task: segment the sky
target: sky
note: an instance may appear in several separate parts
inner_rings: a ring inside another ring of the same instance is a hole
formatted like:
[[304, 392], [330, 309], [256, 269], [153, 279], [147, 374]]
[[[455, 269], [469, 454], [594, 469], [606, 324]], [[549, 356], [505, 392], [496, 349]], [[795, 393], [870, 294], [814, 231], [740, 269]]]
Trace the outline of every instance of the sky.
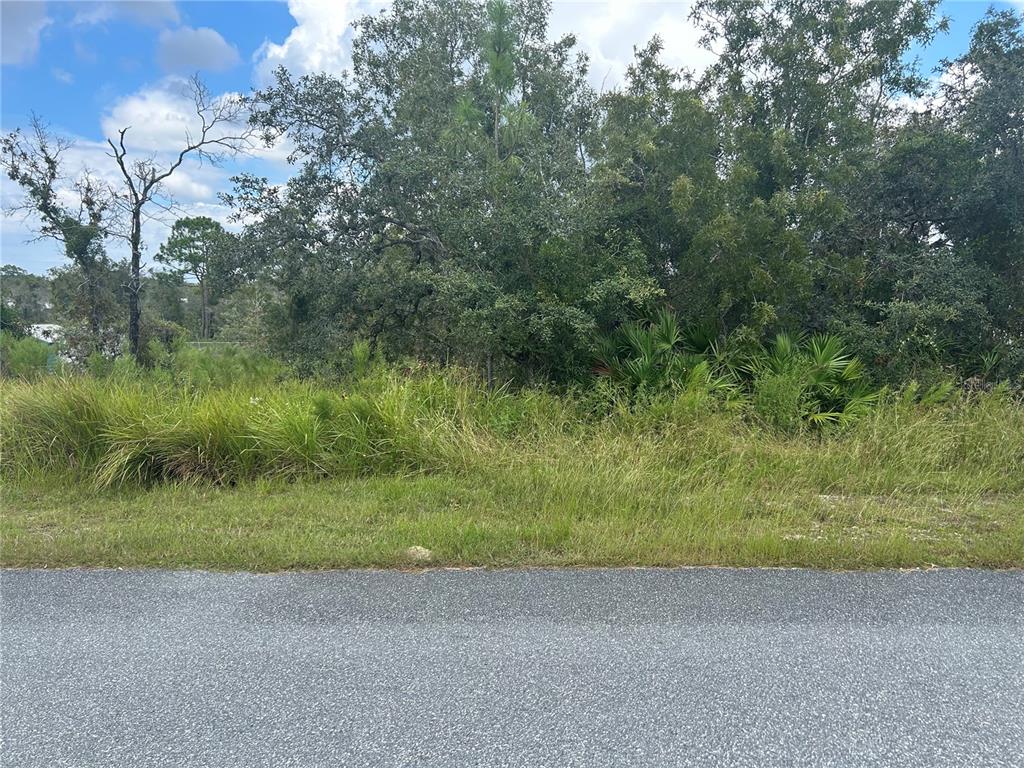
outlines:
[[[114, 2], [46, 2], [42, 0], [0, 0], [0, 129], [6, 132], [25, 125], [34, 112], [54, 130], [75, 140], [68, 160], [105, 176], [112, 172], [104, 140], [129, 125], [127, 145], [133, 156], [162, 156], [181, 141], [189, 122], [189, 105], [184, 96], [184, 79], [197, 72], [214, 94], [241, 93], [266, 83], [271, 72], [281, 63], [294, 73], [343, 71], [349, 64], [352, 19], [386, 8], [385, 0], [233, 0], [174, 2], [167, 0], [118, 0]], [[611, 89], [621, 82], [633, 50], [658, 33], [665, 43], [665, 62], [700, 73], [713, 58], [696, 43], [699, 35], [688, 18], [691, 0], [664, 2], [554, 0], [549, 32], [552, 39], [572, 31], [591, 60], [591, 82], [599, 89]], [[290, 175], [283, 148], [273, 148], [215, 167], [188, 162], [170, 180], [169, 189], [177, 200], [179, 215], [207, 215], [228, 223], [217, 193], [230, 189], [229, 176], [242, 170], [281, 182]], [[972, 28], [990, 6], [1024, 9], [1024, 0], [992, 2], [945, 1], [940, 9], [950, 20], [950, 31], [925, 49], [913, 51], [927, 73], [943, 58], [954, 58], [966, 49]], [[32, 240], [32, 222], [7, 214], [0, 221], [0, 261], [38, 273], [65, 263], [58, 243]], [[160, 245], [174, 215], [148, 221], [144, 233], [149, 255]], [[0, 198], [6, 214], [19, 197], [19, 190], [4, 178], [0, 185]]]

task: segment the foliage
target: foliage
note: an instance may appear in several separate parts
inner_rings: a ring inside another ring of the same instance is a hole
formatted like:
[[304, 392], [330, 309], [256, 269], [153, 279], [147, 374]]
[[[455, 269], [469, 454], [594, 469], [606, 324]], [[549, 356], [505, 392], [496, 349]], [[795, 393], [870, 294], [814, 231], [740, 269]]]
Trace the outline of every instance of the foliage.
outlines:
[[30, 379], [39, 377], [47, 372], [52, 353], [49, 345], [30, 336], [17, 336], [6, 330], [0, 330], [0, 374], [6, 377]]
[[756, 414], [773, 427], [793, 431], [807, 424], [816, 427], [846, 426], [869, 411], [879, 393], [868, 388], [861, 362], [845, 353], [839, 337], [819, 334], [805, 341], [780, 332], [768, 348], [747, 344], [743, 350], [737, 339], [716, 339], [707, 328], [682, 329], [676, 316], [664, 308], [649, 320], [627, 323], [601, 340], [596, 372], [624, 386], [633, 398], [641, 401], [655, 393], [698, 391], [713, 393], [733, 402], [746, 397]]
[[185, 392], [240, 387], [269, 386], [278, 381], [288, 378], [288, 369], [277, 360], [232, 343], [192, 344], [182, 334], [176, 334], [166, 341], [154, 337], [149, 340], [146, 352], [146, 365], [141, 365], [132, 358], [124, 356], [113, 359], [97, 354], [88, 360], [87, 368], [89, 376], [116, 384], [126, 382], [144, 382]]
[[[1020, 344], [1014, 290], [1020, 260], [994, 255], [1020, 251], [1013, 218], [1021, 176], [995, 148], [1019, 139], [978, 105], [997, 99], [1000, 115], [1019, 109], [1019, 18], [1010, 12], [990, 15], [978, 28], [970, 51], [947, 67], [945, 106], [932, 117], [909, 120], [903, 102], [926, 96], [927, 83], [906, 53], [945, 28], [933, 0], [904, 0], [890, 5], [779, 0], [763, 6], [705, 0], [695, 5], [694, 18], [719, 56], [699, 81], [664, 65], [658, 38], [638, 49], [623, 86], [597, 98], [586, 82], [586, 62], [573, 56], [573, 38], [550, 43], [543, 36], [547, 5], [453, 0], [434, 4], [407, 0], [356, 22], [352, 75], [341, 80], [317, 74], [294, 79], [281, 70], [274, 85], [256, 94], [254, 120], [271, 140], [288, 133], [302, 171], [280, 191], [254, 178], [241, 178], [230, 202], [251, 221], [245, 236], [280, 294], [273, 347], [296, 362], [318, 358], [361, 337], [390, 354], [480, 366], [488, 376], [571, 381], [580, 377], [593, 353], [592, 339], [667, 301], [687, 325], [713, 326], [715, 335], [771, 335], [789, 327], [809, 334], [848, 329], [853, 350], [871, 363], [875, 380], [895, 381], [930, 370], [972, 370], [981, 351]], [[952, 74], [966, 69], [989, 74], [954, 89]], [[1002, 203], [987, 193], [955, 194], [966, 189], [1001, 188]], [[997, 166], [990, 187], [972, 181]], [[1000, 232], [996, 250], [985, 231]]]
[[585, 201], [586, 161], [581, 142], [594, 102], [582, 60], [572, 56], [572, 38], [548, 43], [545, 33], [546, 3], [414, 2], [407, 0], [356, 22], [351, 77], [310, 75], [295, 79], [280, 70], [273, 86], [255, 95], [255, 121], [273, 138], [287, 132], [302, 168], [280, 193], [256, 179], [242, 178], [232, 201], [240, 213], [251, 212], [259, 222], [247, 229], [254, 249], [285, 299], [275, 322], [275, 349], [293, 359], [309, 361], [362, 337], [394, 356], [464, 363], [489, 369], [492, 379], [567, 379], [586, 371], [595, 330], [619, 322], [659, 293], [630, 237], [624, 234], [596, 244], [588, 241], [589, 211]]
[[72, 176], [68, 174], [64, 157], [72, 145], [70, 141], [54, 135], [40, 119], [33, 116], [28, 131], [16, 130], [0, 138], [0, 166], [11, 181], [20, 187], [25, 196], [22, 201], [4, 209], [5, 214], [21, 212], [33, 216], [40, 237], [61, 243], [65, 256], [71, 263], [64, 269], [78, 273], [79, 281], [75, 293], [81, 307], [76, 316], [88, 333], [81, 335], [85, 346], [101, 350], [105, 342], [103, 282], [110, 263], [104, 249], [104, 241], [109, 235], [112, 199], [108, 190], [86, 170]]
[[[6, 398], [7, 440], [20, 460], [57, 471], [73, 467], [90, 473], [99, 485], [178, 480], [226, 483], [259, 477], [321, 476], [369, 472], [439, 468], [462, 460], [477, 448], [476, 427], [493, 420], [504, 426], [506, 396], [492, 396], [473, 383], [429, 374], [409, 381], [388, 372], [362, 383], [345, 393], [294, 382], [268, 387], [266, 370], [248, 372], [254, 376], [208, 379], [201, 388], [191, 390], [123, 366], [104, 378], [56, 378], [29, 389], [13, 389]], [[193, 382], [209, 370], [196, 357], [186, 354], [177, 364]], [[246, 358], [228, 355], [217, 361], [221, 365], [245, 366]]]
[[268, 327], [272, 309], [277, 299], [274, 290], [258, 282], [249, 282], [223, 297], [218, 304], [218, 324], [216, 335], [218, 340], [238, 343], [253, 349], [267, 350]]
[[[123, 262], [115, 262], [103, 253], [90, 265], [88, 277], [80, 267], [71, 265], [52, 269], [49, 274], [51, 292], [54, 304], [54, 318], [63, 328], [63, 351], [73, 363], [80, 364], [91, 355], [96, 353], [110, 357], [121, 355], [127, 319], [123, 308], [128, 275], [127, 265]], [[82, 284], [88, 284], [89, 290], [83, 291]]]
[[[782, 331], [807, 339], [840, 335], [874, 386], [980, 377], [987, 385], [1024, 375], [1024, 166], [1019, 116], [1024, 108], [1024, 20], [1013, 10], [990, 10], [976, 26], [968, 48], [927, 79], [912, 54], [948, 27], [936, 0], [772, 0], [762, 3], [698, 0], [691, 10], [713, 62], [700, 76], [667, 65], [659, 37], [638, 46], [622, 84], [596, 92], [573, 35], [550, 40], [548, 0], [398, 0], [353, 24], [351, 69], [343, 75], [278, 73], [242, 102], [208, 103], [200, 87], [196, 107], [230, 133], [226, 145], [196, 144], [184, 154], [241, 149], [253, 134], [289, 145], [295, 172], [283, 186], [243, 174], [225, 199], [244, 226], [236, 237], [208, 219], [182, 219], [161, 252], [180, 272], [144, 279], [139, 273], [141, 219], [131, 222], [127, 291], [104, 287], [112, 265], [102, 251], [117, 201], [139, 217], [174, 167], [129, 162], [125, 145], [110, 146], [124, 180], [153, 181], [145, 195], [108, 195], [88, 177], [65, 178], [59, 158], [68, 147], [36, 123], [4, 140], [4, 168], [26, 193], [25, 205], [42, 216], [41, 233], [61, 240], [76, 272], [79, 297], [66, 305], [71, 336], [114, 356], [124, 335], [141, 361], [146, 357], [143, 328], [168, 322], [192, 329], [197, 337], [237, 341], [273, 354], [304, 375], [345, 371], [352, 343], [365, 339], [373, 357], [454, 365], [478, 370], [490, 385], [545, 383], [569, 387], [586, 381], [600, 338], [615, 335], [618, 352], [601, 351], [611, 380], [645, 393], [709, 388], [729, 400], [726, 382], [777, 424], [844, 423], [859, 409], [856, 387], [835, 403], [816, 380], [806, 347], [781, 371], [746, 369], [743, 358]], [[632, 322], [661, 306], [674, 312], [682, 329], [697, 328], [714, 347], [668, 349], [649, 326]], [[42, 293], [22, 275], [11, 280], [17, 310], [29, 321]]]
[[785, 334], [779, 334], [763, 354], [752, 357], [746, 365], [752, 379], [754, 411], [773, 426], [788, 430], [796, 429], [804, 422], [817, 427], [846, 426], [869, 412], [881, 393], [868, 388], [864, 380], [864, 369], [859, 360], [846, 354], [838, 337], [827, 335], [814, 336], [805, 342]]
[[0, 266], [0, 311], [5, 312], [5, 318], [17, 318], [22, 324], [39, 324], [52, 322], [50, 282], [44, 277], [32, 274], [14, 265], [6, 264]]
[[26, 335], [27, 328], [20, 314], [16, 308], [5, 303], [0, 303], [0, 331], [7, 333], [16, 338], [20, 338]]
[[171, 267], [173, 274], [194, 279], [199, 286], [200, 308], [200, 322], [199, 337], [205, 340], [211, 338], [212, 332], [211, 303], [231, 280], [237, 258], [237, 239], [225, 230], [221, 224], [208, 217], [182, 217], [175, 222], [168, 237], [155, 257], [156, 261]]

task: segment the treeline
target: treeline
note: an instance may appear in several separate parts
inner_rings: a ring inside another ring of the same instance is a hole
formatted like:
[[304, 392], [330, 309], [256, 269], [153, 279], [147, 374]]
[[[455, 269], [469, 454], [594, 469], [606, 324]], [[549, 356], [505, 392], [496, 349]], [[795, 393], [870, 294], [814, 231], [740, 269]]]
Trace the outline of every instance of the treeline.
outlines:
[[[177, 339], [230, 341], [257, 347], [261, 331], [252, 315], [253, 288], [248, 285], [250, 277], [239, 263], [242, 258], [238, 237], [208, 217], [180, 218], [171, 229], [170, 236], [153, 258], [162, 268], [142, 275], [141, 362], [152, 365], [156, 354], [148, 349], [153, 342], [166, 349]], [[91, 354], [113, 359], [127, 353], [127, 296], [130, 274], [127, 261], [113, 260], [101, 252], [85, 270], [81, 265], [71, 264], [49, 270], [43, 277], [9, 264], [0, 267], [0, 330], [17, 339], [29, 335], [33, 325], [59, 325], [52, 339], [68, 363], [85, 364]]]
[[972, 374], [986, 352], [997, 351], [1006, 374], [1024, 367], [1024, 45], [1020, 15], [991, 11], [975, 29], [968, 51], [945, 64], [935, 87], [915, 68], [910, 49], [930, 42], [945, 27], [934, 1], [867, 3], [795, 0], [760, 3], [702, 0], [692, 11], [717, 62], [698, 78], [665, 66], [661, 54], [674, 40], [654, 40], [638, 50], [621, 88], [597, 94], [572, 37], [547, 41], [548, 2], [405, 2], [356, 22], [351, 76], [293, 78], [281, 70], [273, 86], [254, 95], [253, 119], [265, 134], [290, 140], [301, 171], [278, 190], [257, 179], [243, 177], [230, 201], [255, 221], [244, 234], [280, 297], [267, 324], [278, 352], [311, 361], [361, 335], [394, 354], [470, 362], [502, 377], [567, 379], [592, 367], [596, 337], [663, 304], [674, 308], [684, 326], [710, 327], [717, 337], [770, 337], [781, 331], [839, 333], [880, 379], [903, 379], [942, 369]]
[[[830, 0], [777, 0], [763, 3], [699, 0], [692, 13], [716, 62], [700, 76], [667, 67], [661, 54], [677, 41], [656, 39], [638, 49], [622, 85], [599, 93], [588, 82], [588, 63], [572, 37], [548, 41], [548, 1], [398, 0], [388, 10], [355, 21], [351, 72], [343, 77], [278, 73], [274, 83], [248, 99], [252, 128], [268, 141], [287, 140], [297, 171], [282, 188], [245, 175], [226, 198], [246, 226], [231, 244], [230, 281], [206, 305], [238, 296], [250, 336], [301, 369], [316, 370], [363, 338], [380, 354], [475, 367], [493, 380], [569, 382], [593, 370], [602, 342], [618, 328], [669, 307], [682, 327], [716, 347], [766, 342], [780, 333], [840, 335], [874, 382], [958, 376], [1019, 377], [1024, 364], [1024, 23], [1016, 12], [990, 10], [974, 30], [968, 50], [933, 73], [919, 71], [911, 52], [945, 30], [936, 0], [861, 3]], [[157, 318], [155, 281], [142, 293], [143, 312]], [[217, 335], [217, 321], [204, 314], [201, 333]]]

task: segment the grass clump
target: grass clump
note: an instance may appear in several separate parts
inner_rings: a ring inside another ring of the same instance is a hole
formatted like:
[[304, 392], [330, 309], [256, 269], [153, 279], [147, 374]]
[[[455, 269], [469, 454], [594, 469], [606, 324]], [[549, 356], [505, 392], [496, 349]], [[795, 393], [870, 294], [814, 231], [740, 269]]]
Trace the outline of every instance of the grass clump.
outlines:
[[570, 455], [575, 463], [606, 462], [599, 471], [669, 471], [689, 477], [694, 484], [754, 488], [781, 476], [788, 483], [801, 476], [826, 492], [845, 489], [869, 493], [926, 488], [1018, 493], [1024, 481], [1024, 407], [1008, 390], [946, 396], [942, 402], [922, 403], [909, 396], [889, 393], [847, 428], [833, 434], [779, 432], [726, 407], [701, 388], [652, 396], [642, 403], [605, 400], [602, 413], [592, 396], [557, 396], [540, 391], [488, 391], [468, 376], [427, 370], [409, 373], [386, 370], [343, 386], [295, 381], [188, 390], [160, 380], [62, 377], [3, 385], [4, 470], [10, 475], [44, 472], [73, 475], [101, 487], [168, 482], [210, 482], [223, 485], [258, 479], [291, 479], [391, 473], [459, 472], [485, 465], [535, 463]]
[[49, 379], [31, 384], [7, 384], [4, 393], [5, 467], [14, 473], [38, 470], [75, 473], [101, 487], [174, 481], [232, 484], [249, 479], [310, 477], [381, 472], [411, 472], [458, 468], [496, 434], [510, 435], [527, 415], [522, 399], [488, 393], [466, 382], [432, 373], [408, 379], [387, 372], [344, 391], [296, 381], [268, 385], [194, 389], [180, 388], [159, 379], [71, 377]]

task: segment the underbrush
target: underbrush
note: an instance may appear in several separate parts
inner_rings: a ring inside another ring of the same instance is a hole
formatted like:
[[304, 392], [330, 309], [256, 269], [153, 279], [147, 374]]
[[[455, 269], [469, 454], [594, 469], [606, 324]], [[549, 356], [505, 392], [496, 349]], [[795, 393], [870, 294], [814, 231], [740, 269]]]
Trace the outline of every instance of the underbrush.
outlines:
[[51, 354], [49, 345], [30, 336], [18, 337], [7, 331], [0, 331], [0, 376], [30, 380], [42, 377], [48, 373]]
[[377, 370], [345, 383], [243, 381], [225, 386], [182, 386], [166, 376], [52, 377], [30, 382], [6, 382], [2, 388], [3, 470], [9, 476], [44, 473], [74, 478], [101, 487], [179, 482], [230, 485], [250, 480], [421, 473], [478, 473], [498, 467], [526, 473], [552, 468], [602, 481], [664, 483], [667, 495], [689, 489], [805, 489], [824, 494], [922, 492], [985, 494], [1018, 493], [1024, 490], [1024, 406], [1005, 390], [967, 395], [951, 391], [924, 403], [916, 392], [884, 393], [875, 405], [849, 426], [826, 433], [807, 428], [789, 434], [750, 417], [748, 408], [700, 388], [635, 400], [601, 390], [559, 395], [537, 390], [489, 391], [469, 375], [457, 372]]

